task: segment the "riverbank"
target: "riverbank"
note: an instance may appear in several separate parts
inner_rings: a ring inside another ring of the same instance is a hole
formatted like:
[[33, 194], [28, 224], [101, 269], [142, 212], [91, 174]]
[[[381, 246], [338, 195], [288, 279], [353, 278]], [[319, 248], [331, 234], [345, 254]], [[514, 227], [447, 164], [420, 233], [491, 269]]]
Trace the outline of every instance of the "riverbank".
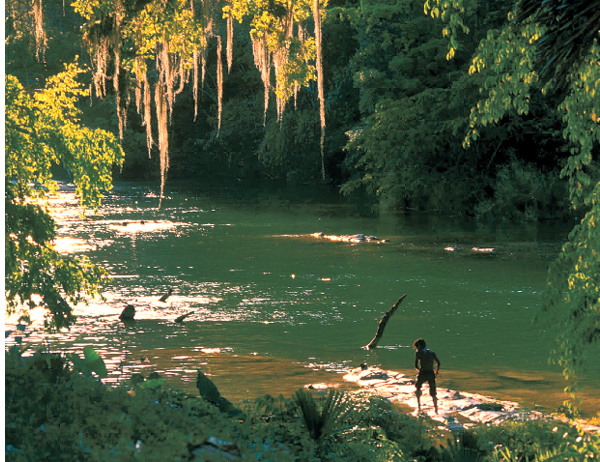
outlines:
[[[195, 374], [198, 367], [208, 374], [225, 396], [234, 403], [266, 394], [292, 396], [295, 390], [309, 384], [319, 388], [334, 388], [344, 390], [366, 388], [367, 383], [344, 378], [361, 368], [342, 367], [338, 364], [324, 364], [316, 362], [303, 362], [263, 355], [241, 355], [229, 350], [205, 349], [197, 351], [188, 348], [181, 349], [135, 350], [127, 355], [127, 359], [120, 357], [121, 363], [129, 373], [153, 370], [165, 375], [170, 385], [191, 393], [195, 391]], [[497, 400], [518, 403], [520, 408], [531, 409], [546, 414], [555, 414], [567, 397], [564, 392], [564, 379], [560, 373], [534, 372], [525, 373], [519, 370], [490, 368], [484, 372], [473, 370], [442, 370], [438, 379], [439, 388], [486, 396]], [[587, 419], [598, 418], [597, 414], [600, 409], [600, 393], [589, 384], [580, 394], [583, 399], [579, 406], [583, 417]], [[414, 379], [413, 370], [393, 370], [390, 375], [404, 374], [408, 380]], [[406, 396], [414, 399], [414, 386], [409, 385]], [[368, 369], [392, 371], [380, 364]], [[411, 407], [409, 401], [407, 411], [412, 412], [416, 404]], [[120, 380], [120, 375], [114, 374], [115, 383]], [[428, 398], [427, 391], [424, 403], [428, 404]]]
[[[115, 337], [121, 341], [113, 350], [98, 344], [98, 350], [107, 364], [109, 376], [103, 381], [115, 387], [135, 373], [149, 374], [152, 370], [162, 375], [170, 386], [192, 394], [196, 393], [196, 375], [199, 368], [211, 378], [225, 397], [235, 404], [268, 394], [290, 398], [296, 390], [312, 383], [317, 388], [332, 388], [351, 391], [362, 388], [384, 393], [378, 382], [348, 380], [343, 377], [358, 370], [339, 364], [299, 361], [261, 354], [242, 355], [228, 348], [221, 349], [212, 347], [146, 349], [129, 347], [133, 336], [129, 330], [122, 334], [119, 323], [104, 321], [108, 324], [105, 329], [119, 333]], [[518, 403], [519, 409], [531, 409], [546, 415], [555, 414], [567, 396], [563, 393], [564, 381], [561, 375], [531, 371], [527, 373], [517, 370], [490, 367], [484, 371], [443, 369], [438, 378], [439, 391], [449, 389], [457, 391], [463, 395], [470, 394], [480, 395], [501, 401]], [[598, 418], [600, 399], [598, 392], [589, 386], [581, 394], [583, 401], [579, 404], [584, 419]], [[399, 369], [389, 373], [391, 377], [403, 373], [409, 382], [402, 397], [394, 401], [408, 413], [413, 412], [416, 405], [414, 398], [414, 387], [410, 382], [415, 377], [412, 370]], [[139, 321], [134, 332], [145, 335], [156, 324], [149, 321]], [[179, 338], [186, 333], [187, 325], [172, 324]], [[61, 349], [51, 346], [51, 351], [82, 354], [79, 349]], [[73, 341], [80, 341], [89, 334], [75, 332], [76, 326], [73, 333]], [[24, 344], [35, 345], [37, 337], [33, 334], [31, 338], [24, 339]], [[429, 406], [431, 402], [425, 387], [424, 405]], [[376, 363], [381, 370], [388, 371], [392, 369]], [[9, 346], [14, 344], [12, 335], [6, 341]], [[374, 353], [388, 352], [383, 349], [376, 349]], [[168, 329], [164, 329], [166, 334], [174, 334]], [[464, 417], [455, 417], [458, 421]]]
[[303, 461], [385, 462], [398, 461], [444, 462], [463, 459], [493, 462], [504, 460], [504, 453], [510, 453], [518, 460], [535, 460], [550, 454], [561, 460], [574, 453], [589, 458], [600, 458], [600, 436], [582, 433], [576, 428], [544, 419], [475, 426], [457, 437], [448, 439], [449, 432], [431, 420], [398, 412], [388, 399], [373, 393], [341, 393], [329, 390], [321, 394], [299, 389], [291, 398], [266, 396], [238, 405], [230, 411], [224, 411], [208, 398], [171, 389], [160, 376], [137, 374], [117, 387], [112, 387], [76, 368], [71, 359], [55, 355], [38, 355], [26, 358], [14, 349], [5, 355], [6, 372], [5, 377], [6, 461], [13, 462], [47, 460], [77, 461], [132, 460], [156, 461], [173, 460], [208, 461], [229, 461], [248, 460], [282, 462]]
[[[552, 418], [563, 420], [559, 417], [533, 409], [524, 408], [515, 402], [498, 399], [480, 394], [438, 387], [437, 392], [439, 413], [434, 411], [432, 401], [426, 384], [421, 399], [421, 414], [425, 415], [442, 424], [451, 431], [460, 431], [466, 428], [471, 428], [477, 424], [500, 424], [507, 421], [525, 421]], [[415, 394], [414, 377], [395, 371], [384, 370], [378, 367], [370, 367], [364, 366], [353, 369], [344, 375], [344, 379], [408, 409], [415, 415], [419, 415], [417, 402]], [[591, 424], [584, 420], [576, 422], [587, 432], [600, 433], [600, 426]]]

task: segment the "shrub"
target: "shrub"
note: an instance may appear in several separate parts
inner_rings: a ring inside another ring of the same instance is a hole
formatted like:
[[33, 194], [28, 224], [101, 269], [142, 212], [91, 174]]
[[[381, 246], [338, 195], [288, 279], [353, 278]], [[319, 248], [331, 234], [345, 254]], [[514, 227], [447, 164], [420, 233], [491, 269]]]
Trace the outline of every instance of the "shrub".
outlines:
[[568, 210], [568, 204], [566, 200], [566, 182], [559, 180], [557, 171], [545, 173], [532, 164], [527, 164], [514, 158], [509, 163], [499, 168], [493, 188], [494, 192], [493, 198], [481, 201], [475, 210], [478, 216], [483, 217], [490, 215], [497, 219], [504, 219], [510, 222], [532, 222], [561, 215], [564, 210]]

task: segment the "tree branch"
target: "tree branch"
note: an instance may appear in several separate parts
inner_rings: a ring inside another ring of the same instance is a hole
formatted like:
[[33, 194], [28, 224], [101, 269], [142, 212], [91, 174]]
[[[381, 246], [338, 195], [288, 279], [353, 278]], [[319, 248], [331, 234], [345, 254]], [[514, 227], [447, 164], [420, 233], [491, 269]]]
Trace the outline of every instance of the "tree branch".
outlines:
[[380, 321], [375, 335], [369, 344], [364, 346], [363, 348], [368, 350], [376, 348], [384, 332], [387, 323], [396, 310], [400, 304], [405, 298], [408, 294], [404, 294], [391, 308], [390, 310], [386, 312]]

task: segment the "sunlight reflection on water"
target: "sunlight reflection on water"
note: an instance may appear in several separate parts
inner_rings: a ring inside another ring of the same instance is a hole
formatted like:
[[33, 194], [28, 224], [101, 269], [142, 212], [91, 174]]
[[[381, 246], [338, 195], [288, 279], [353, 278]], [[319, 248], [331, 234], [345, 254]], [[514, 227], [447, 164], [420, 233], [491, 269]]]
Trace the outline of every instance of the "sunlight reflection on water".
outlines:
[[[519, 230], [494, 231], [468, 230], [462, 222], [427, 217], [425, 224], [402, 215], [392, 218], [370, 219], [348, 215], [344, 205], [290, 203], [271, 198], [244, 200], [189, 194], [172, 194], [160, 211], [148, 188], [123, 186], [106, 196], [99, 211], [88, 211], [84, 220], [72, 193], [60, 193], [51, 207], [59, 225], [56, 247], [73, 255], [85, 255], [108, 270], [112, 278], [104, 291], [105, 300], [74, 307], [79, 321], [69, 332], [47, 335], [40, 331], [44, 313], [36, 310], [23, 342], [31, 344], [42, 343], [57, 351], [81, 353], [83, 346], [93, 346], [103, 355], [111, 372], [108, 380], [115, 384], [135, 371], [163, 370], [177, 381], [193, 386], [195, 370], [202, 365], [234, 396], [248, 396], [269, 388], [277, 381], [288, 382], [283, 388], [366, 362], [394, 370], [412, 369], [413, 353], [409, 347], [416, 336], [425, 336], [441, 357], [445, 370], [457, 376], [480, 375], [491, 369], [555, 375], [557, 369], [547, 365], [549, 339], [540, 339], [531, 319], [539, 306], [548, 266], [563, 239], [546, 240]], [[403, 292], [409, 295], [389, 323], [379, 349], [367, 352], [359, 348], [371, 339], [380, 317]], [[359, 233], [390, 239], [386, 244], [337, 242], [311, 237], [317, 230], [330, 235], [351, 235]], [[492, 255], [457, 250], [449, 253], [443, 249], [458, 242], [464, 250], [477, 246], [498, 248]], [[125, 326], [117, 317], [128, 303], [136, 307], [136, 322]], [[164, 303], [158, 300], [171, 287], [173, 294]], [[190, 312], [184, 323], [175, 323], [176, 318]], [[13, 330], [17, 319], [8, 319], [6, 327]], [[523, 355], [523, 350], [535, 351], [536, 355]]]

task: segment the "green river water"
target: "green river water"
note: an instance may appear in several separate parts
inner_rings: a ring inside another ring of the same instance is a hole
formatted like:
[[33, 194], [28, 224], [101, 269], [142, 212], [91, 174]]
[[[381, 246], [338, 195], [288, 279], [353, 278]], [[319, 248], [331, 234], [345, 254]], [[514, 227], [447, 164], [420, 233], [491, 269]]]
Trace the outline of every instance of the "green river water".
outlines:
[[[224, 396], [235, 402], [266, 394], [288, 394], [308, 383], [342, 384], [343, 371], [365, 363], [412, 374], [414, 355], [410, 344], [422, 336], [443, 362], [437, 386], [481, 393], [551, 410], [564, 400], [564, 383], [557, 367], [547, 364], [553, 332], [543, 335], [532, 320], [539, 309], [548, 267], [568, 233], [570, 225], [499, 226], [479, 225], [471, 220], [416, 213], [381, 213], [378, 218], [364, 217], [329, 188], [267, 189], [250, 186], [196, 190], [182, 187], [171, 192], [159, 211], [158, 200], [147, 185], [121, 184], [105, 198], [103, 206], [83, 220], [72, 192], [63, 190], [50, 204], [60, 225], [57, 245], [66, 252], [86, 256], [108, 269], [113, 277], [105, 292], [106, 301], [77, 307], [78, 323], [69, 331], [48, 335], [39, 331], [40, 317], [26, 332], [25, 344], [45, 343], [51, 351], [81, 352], [84, 346], [93, 346], [105, 359], [110, 371], [109, 382], [120, 382], [134, 372], [159, 371], [173, 386], [195, 392], [196, 369], [200, 368], [214, 380]], [[360, 349], [372, 339], [381, 316], [406, 292], [407, 297], [392, 317], [377, 350]], [[330, 235], [362, 234], [390, 240], [384, 243], [345, 243], [310, 236], [318, 231]], [[584, 408], [593, 413], [600, 403], [599, 380], [591, 378], [586, 383]], [[116, 318], [128, 302], [136, 306], [136, 322], [126, 326]], [[492, 254], [471, 251], [474, 246], [496, 248]], [[157, 300], [170, 287], [174, 292], [165, 304]], [[193, 312], [182, 324], [172, 322], [180, 315]], [[444, 249], [449, 246], [460, 248], [453, 253]]]

